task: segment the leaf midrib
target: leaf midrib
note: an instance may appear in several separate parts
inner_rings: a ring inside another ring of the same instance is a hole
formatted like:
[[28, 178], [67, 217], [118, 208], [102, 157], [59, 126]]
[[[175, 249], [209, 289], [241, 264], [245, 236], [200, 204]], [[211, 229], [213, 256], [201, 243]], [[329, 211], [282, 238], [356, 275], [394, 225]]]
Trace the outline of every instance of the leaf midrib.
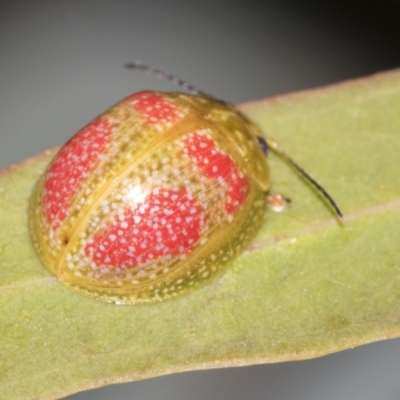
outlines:
[[[374, 215], [380, 212], [395, 210], [400, 210], [400, 199], [395, 200], [380, 204], [357, 211], [351, 214], [345, 214], [343, 222], [342, 222], [335, 218], [331, 218], [308, 225], [307, 227], [303, 229], [276, 235], [267, 239], [255, 240], [247, 247], [246, 251], [251, 253], [251, 252], [270, 247], [278, 243], [308, 235], [317, 233], [335, 226], [344, 226], [350, 222], [358, 220], [368, 216]], [[10, 290], [17, 289], [26, 288], [48, 284], [53, 284], [57, 283], [57, 278], [54, 276], [25, 281], [11, 285], [1, 286], [0, 289], [0, 293]]]

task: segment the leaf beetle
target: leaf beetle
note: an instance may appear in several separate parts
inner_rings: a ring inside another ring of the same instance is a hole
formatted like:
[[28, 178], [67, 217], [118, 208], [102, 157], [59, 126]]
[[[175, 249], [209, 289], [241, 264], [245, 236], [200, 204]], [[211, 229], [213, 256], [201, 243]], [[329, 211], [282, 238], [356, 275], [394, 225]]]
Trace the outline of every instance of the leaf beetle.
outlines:
[[267, 208], [265, 199], [270, 187], [270, 177], [266, 154], [269, 148], [280, 154], [325, 196], [340, 216], [340, 211], [332, 199], [320, 185], [286, 155], [273, 140], [264, 139], [259, 129], [233, 105], [210, 96], [170, 74], [137, 63], [126, 66], [131, 69], [146, 71], [173, 81], [190, 93], [145, 91], [133, 94], [112, 107], [83, 128], [62, 147], [36, 185], [30, 201], [29, 219], [32, 242], [41, 261], [64, 284], [76, 292], [96, 299], [119, 304], [149, 304], [181, 296], [209, 282], [226, 269], [230, 263], [250, 242], [264, 222]]

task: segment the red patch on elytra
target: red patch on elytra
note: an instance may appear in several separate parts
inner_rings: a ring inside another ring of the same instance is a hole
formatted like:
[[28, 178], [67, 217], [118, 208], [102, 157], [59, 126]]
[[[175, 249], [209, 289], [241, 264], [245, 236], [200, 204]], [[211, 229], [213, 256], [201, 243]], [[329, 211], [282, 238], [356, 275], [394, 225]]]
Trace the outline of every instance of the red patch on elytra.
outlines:
[[228, 186], [228, 190], [227, 199], [225, 204], [225, 208], [228, 213], [232, 214], [238, 210], [245, 201], [250, 190], [248, 180], [240, 173], [231, 157], [220, 150], [212, 139], [203, 135], [197, 133], [183, 139], [183, 151], [195, 164], [203, 173], [206, 176], [212, 179], [224, 179]]
[[147, 123], [151, 125], [172, 123], [181, 118], [182, 114], [177, 105], [163, 95], [153, 92], [143, 91], [135, 94], [125, 99], [131, 103], [132, 103], [134, 109], [143, 115], [146, 119]]
[[250, 189], [249, 184], [246, 178], [233, 174], [228, 181], [228, 197], [227, 201], [225, 205], [226, 211], [231, 214], [235, 213], [241, 206], [245, 202], [248, 195]]
[[53, 226], [54, 230], [58, 228], [67, 216], [71, 201], [87, 175], [91, 172], [101, 154], [103, 154], [110, 142], [111, 138], [111, 129], [109, 121], [105, 118], [98, 118], [78, 132], [75, 136], [72, 137], [60, 151], [50, 167], [45, 184], [44, 205], [47, 222]]
[[178, 191], [163, 189], [156, 194], [151, 194], [133, 209], [129, 209], [125, 212], [123, 220], [119, 220], [113, 223], [106, 229], [93, 237], [89, 244], [85, 248], [85, 254], [91, 257], [96, 264], [117, 267], [132, 267], [145, 264], [164, 257], [188, 254], [193, 248], [199, 239], [205, 222], [205, 212], [195, 199], [189, 197], [184, 189]]

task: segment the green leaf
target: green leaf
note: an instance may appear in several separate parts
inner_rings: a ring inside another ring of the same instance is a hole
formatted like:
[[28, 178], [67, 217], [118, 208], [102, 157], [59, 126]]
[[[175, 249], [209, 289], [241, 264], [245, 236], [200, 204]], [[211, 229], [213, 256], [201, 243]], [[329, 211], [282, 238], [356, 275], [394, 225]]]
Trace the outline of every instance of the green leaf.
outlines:
[[50, 160], [52, 151], [5, 170], [0, 176], [0, 357], [0, 392], [3, 399], [57, 398], [78, 391], [113, 383], [134, 380], [180, 371], [310, 358], [369, 342], [400, 336], [400, 189], [400, 70], [317, 90], [246, 104], [241, 108], [271, 136], [302, 166], [324, 185], [340, 206], [345, 216], [344, 223], [340, 223], [324, 200], [290, 168], [274, 155], [270, 156], [274, 192], [289, 196], [293, 203], [282, 213], [270, 212], [268, 220], [257, 238], [224, 275], [206, 287], [177, 300], [146, 306], [116, 306], [85, 298], [65, 288], [39, 262], [30, 243], [27, 230], [27, 206], [31, 188]]

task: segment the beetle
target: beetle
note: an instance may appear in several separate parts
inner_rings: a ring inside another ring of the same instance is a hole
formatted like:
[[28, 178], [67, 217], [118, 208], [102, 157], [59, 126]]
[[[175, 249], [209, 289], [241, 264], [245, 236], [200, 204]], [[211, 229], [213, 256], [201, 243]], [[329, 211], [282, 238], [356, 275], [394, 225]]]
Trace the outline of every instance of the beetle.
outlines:
[[273, 140], [264, 139], [258, 127], [254, 124], [232, 104], [213, 98], [171, 74], [138, 63], [128, 64], [128, 68], [147, 71], [173, 81], [191, 93], [143, 91], [133, 94], [112, 107], [82, 129], [63, 146], [35, 186], [30, 202], [29, 217], [31, 239], [40, 260], [64, 284], [78, 293], [103, 301], [120, 304], [149, 304], [179, 297], [211, 281], [225, 270], [234, 258], [243, 251], [264, 223], [267, 209], [265, 198], [270, 188], [270, 176], [266, 155], [269, 147], [285, 158], [325, 196], [340, 216], [340, 211], [332, 199], [320, 185], [287, 156]]

